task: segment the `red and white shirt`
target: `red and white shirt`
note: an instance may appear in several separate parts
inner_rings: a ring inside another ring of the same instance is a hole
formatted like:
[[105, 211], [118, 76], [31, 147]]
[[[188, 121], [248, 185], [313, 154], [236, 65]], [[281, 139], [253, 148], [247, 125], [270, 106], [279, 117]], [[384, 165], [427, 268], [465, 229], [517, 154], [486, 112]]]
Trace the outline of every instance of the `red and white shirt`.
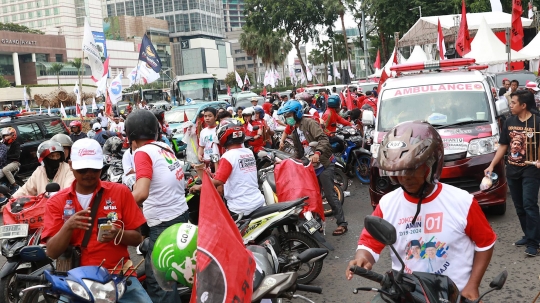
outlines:
[[136, 179], [147, 178], [151, 180], [148, 198], [143, 202], [143, 212], [149, 226], [155, 226], [163, 222], [169, 221], [179, 216], [188, 210], [188, 208], [185, 197], [185, 185], [184, 174], [182, 166], [168, 145], [162, 142], [153, 141], [137, 149], [134, 153], [134, 159], [136, 175]]
[[[399, 188], [383, 196], [373, 215], [383, 218], [395, 226], [397, 234], [397, 241], [394, 246], [406, 265], [406, 272], [426, 272], [447, 275], [454, 281], [461, 291], [467, 283], [471, 273], [475, 251], [485, 251], [491, 248], [496, 240], [496, 235], [489, 224], [478, 203], [470, 193], [447, 184], [438, 183], [433, 193], [424, 199], [416, 223], [412, 225], [412, 220], [416, 211], [418, 199], [409, 195]], [[364, 249], [369, 251], [377, 262], [384, 245], [372, 238], [370, 234], [364, 229], [361, 234], [358, 249]], [[401, 269], [401, 265], [392, 251], [392, 267], [396, 270]]]
[[224, 183], [224, 196], [227, 201], [227, 205], [230, 211], [237, 214], [242, 213], [247, 215], [262, 206], [265, 202], [264, 197], [258, 188], [257, 173], [255, 158], [252, 151], [246, 148], [239, 148], [226, 151], [223, 155], [219, 163], [217, 172], [214, 178]]

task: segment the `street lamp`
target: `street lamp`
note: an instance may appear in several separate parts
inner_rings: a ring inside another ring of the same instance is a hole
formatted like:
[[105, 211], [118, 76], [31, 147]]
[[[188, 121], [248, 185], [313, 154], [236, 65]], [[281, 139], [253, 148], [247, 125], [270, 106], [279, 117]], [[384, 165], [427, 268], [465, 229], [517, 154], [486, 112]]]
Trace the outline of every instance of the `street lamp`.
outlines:
[[422, 13], [421, 6], [416, 6], [418, 7], [414, 7], [408, 10], [411, 11], [416, 9], [420, 9], [419, 10], [420, 19], [422, 17]]

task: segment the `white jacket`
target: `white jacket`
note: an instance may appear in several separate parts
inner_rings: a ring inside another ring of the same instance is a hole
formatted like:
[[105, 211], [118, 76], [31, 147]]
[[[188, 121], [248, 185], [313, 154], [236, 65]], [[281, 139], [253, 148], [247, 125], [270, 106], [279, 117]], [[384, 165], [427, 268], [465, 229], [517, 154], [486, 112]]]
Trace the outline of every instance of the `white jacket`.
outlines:
[[35, 196], [45, 192], [45, 188], [49, 183], [53, 182], [59, 184], [61, 189], [69, 187], [75, 179], [75, 178], [68, 163], [62, 162], [55, 176], [51, 182], [48, 180], [44, 166], [39, 166], [34, 172], [24, 185], [13, 195], [13, 197], [28, 196]]

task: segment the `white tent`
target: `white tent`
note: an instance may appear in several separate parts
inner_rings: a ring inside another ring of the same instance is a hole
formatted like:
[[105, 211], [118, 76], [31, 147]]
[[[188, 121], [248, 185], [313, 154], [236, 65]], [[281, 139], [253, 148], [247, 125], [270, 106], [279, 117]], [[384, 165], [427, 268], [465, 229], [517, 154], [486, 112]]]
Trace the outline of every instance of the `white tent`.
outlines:
[[540, 58], [540, 33], [535, 36], [535, 37], [529, 44], [519, 51], [518, 52], [519, 54], [533, 57], [537, 59]]
[[[367, 78], [380, 78], [382, 75], [382, 70], [385, 69], [387, 74], [390, 74], [390, 68], [393, 64], [394, 56], [394, 51], [392, 51], [392, 55], [390, 57], [388, 61], [383, 67], [382, 69], [376, 69], [376, 70], [374, 74], [368, 76]], [[398, 63], [401, 64], [405, 63], [407, 61], [399, 51], [398, 52]]]
[[410, 56], [406, 61], [408, 63], [422, 63], [428, 61], [428, 58], [426, 54], [422, 48], [418, 45], [416, 45], [413, 50], [413, 51]]
[[[456, 14], [454, 15], [449, 15], [422, 17], [411, 27], [408, 32], [403, 35], [399, 42], [399, 47], [436, 43], [437, 39], [437, 33], [438, 20], [440, 20], [444, 36], [454, 36], [456, 27], [459, 27], [459, 21], [461, 14]], [[467, 21], [469, 30], [477, 30], [484, 19], [490, 29], [497, 31], [502, 30], [511, 26], [511, 14], [500, 12], [485, 12], [481, 13], [467, 13]], [[532, 19], [521, 18], [524, 29], [532, 26]]]
[[[508, 60], [508, 56], [506, 52], [506, 47], [504, 43], [500, 41], [490, 28], [485, 20], [482, 21], [474, 39], [471, 43], [471, 51], [464, 56], [466, 58], [474, 58], [477, 64], [486, 64], [490, 66], [488, 70], [492, 72], [505, 71], [505, 64]], [[531, 56], [522, 55], [512, 50], [511, 53], [511, 61], [523, 61], [531, 59]]]

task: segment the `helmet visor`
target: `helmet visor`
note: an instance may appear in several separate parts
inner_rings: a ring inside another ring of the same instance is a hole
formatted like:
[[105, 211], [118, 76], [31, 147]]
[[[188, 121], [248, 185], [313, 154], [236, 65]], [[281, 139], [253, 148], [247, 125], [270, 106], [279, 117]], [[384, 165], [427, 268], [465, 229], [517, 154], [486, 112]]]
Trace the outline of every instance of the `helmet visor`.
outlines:
[[391, 177], [398, 176], [411, 176], [409, 177], [415, 176], [417, 169], [409, 169], [403, 170], [391, 171], [380, 169], [379, 168], [379, 172], [380, 176], [387, 176]]
[[167, 276], [166, 272], [159, 270], [155, 267], [153, 262], [145, 262], [147, 263], [145, 264], [150, 263], [156, 280], [160, 287], [165, 291], [171, 291], [175, 288], [176, 284], [176, 281], [168, 281], [166, 277]]

